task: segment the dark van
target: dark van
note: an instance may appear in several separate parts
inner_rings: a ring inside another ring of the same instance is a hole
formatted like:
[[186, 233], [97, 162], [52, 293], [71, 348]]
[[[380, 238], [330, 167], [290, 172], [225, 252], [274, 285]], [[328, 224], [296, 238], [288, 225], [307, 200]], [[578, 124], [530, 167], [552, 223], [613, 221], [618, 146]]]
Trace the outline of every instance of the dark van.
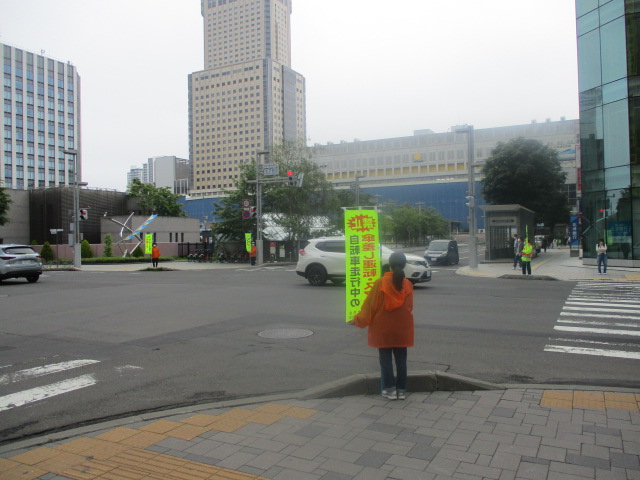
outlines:
[[453, 240], [432, 240], [426, 250], [424, 254], [425, 259], [431, 264], [442, 264], [444, 265], [459, 264], [459, 257], [457, 241]]

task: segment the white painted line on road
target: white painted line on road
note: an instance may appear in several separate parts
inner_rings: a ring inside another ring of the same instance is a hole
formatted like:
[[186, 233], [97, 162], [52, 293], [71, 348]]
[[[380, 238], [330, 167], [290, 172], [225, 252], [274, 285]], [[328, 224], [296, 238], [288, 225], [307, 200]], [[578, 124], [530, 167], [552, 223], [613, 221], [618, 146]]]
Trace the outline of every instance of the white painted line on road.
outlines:
[[555, 325], [554, 330], [573, 332], [594, 333], [609, 335], [621, 335], [636, 336], [640, 336], [640, 331], [622, 330], [603, 329], [595, 328], [569, 327], [556, 326]]
[[585, 344], [600, 345], [621, 347], [630, 348], [638, 348], [638, 344], [634, 343], [609, 342], [605, 341], [599, 341], [582, 339], [562, 338], [554, 338], [553, 341], [555, 342], [578, 343]]
[[631, 315], [615, 315], [609, 314], [605, 315], [605, 314], [586, 313], [580, 312], [581, 313], [569, 312], [561, 312], [560, 316], [590, 317], [594, 318], [617, 319], [629, 319], [633, 320], [640, 319], [640, 317]]
[[601, 300], [606, 300], [604, 299], [594, 299], [574, 298], [570, 297], [566, 303], [569, 304], [583, 305], [596, 306], [610, 306], [614, 305], [618, 307], [629, 308], [634, 308], [640, 311], [640, 307], [638, 306], [637, 299], [633, 300], [607, 299], [609, 301], [598, 301]]
[[590, 320], [568, 320], [570, 319], [565, 320], [559, 319], [558, 322], [568, 324], [593, 325], [597, 325], [615, 327], [640, 328], [640, 322], [619, 323], [615, 322], [594, 321]]
[[52, 384], [0, 397], [0, 412], [35, 402], [73, 391], [88, 387], [97, 383], [93, 375], [87, 374], [82, 376], [66, 380]]
[[[577, 301], [584, 302], [606, 302], [608, 305], [612, 303], [629, 303], [633, 305], [638, 305], [638, 295], [631, 295], [627, 297], [599, 296], [595, 296], [591, 295], [587, 297], [580, 297], [572, 295], [569, 295], [568, 301], [573, 302]], [[627, 300], [628, 297], [632, 300]]]
[[567, 353], [612, 357], [619, 358], [636, 359], [636, 360], [640, 359], [640, 352], [633, 352], [614, 350], [601, 349], [578, 347], [573, 347], [554, 345], [547, 345], [544, 350], [545, 352]]
[[0, 385], [26, 380], [28, 379], [60, 372], [100, 362], [98, 360], [84, 359], [82, 360], [76, 360], [54, 364], [17, 371], [17, 372], [0, 376]]
[[608, 308], [604, 308], [572, 307], [565, 306], [564, 309], [574, 311], [590, 311], [594, 312], [617, 313], [633, 313], [632, 311], [625, 309]]

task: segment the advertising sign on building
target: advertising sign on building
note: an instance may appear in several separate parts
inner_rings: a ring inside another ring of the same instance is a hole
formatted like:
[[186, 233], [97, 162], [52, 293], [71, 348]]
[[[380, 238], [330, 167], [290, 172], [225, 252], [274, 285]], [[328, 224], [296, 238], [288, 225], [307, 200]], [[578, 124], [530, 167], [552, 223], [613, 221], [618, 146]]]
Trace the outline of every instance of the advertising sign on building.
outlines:
[[346, 210], [345, 215], [345, 243], [346, 263], [345, 267], [346, 277], [346, 322], [350, 321], [359, 312], [366, 297], [375, 282], [381, 275], [378, 212], [374, 210]]

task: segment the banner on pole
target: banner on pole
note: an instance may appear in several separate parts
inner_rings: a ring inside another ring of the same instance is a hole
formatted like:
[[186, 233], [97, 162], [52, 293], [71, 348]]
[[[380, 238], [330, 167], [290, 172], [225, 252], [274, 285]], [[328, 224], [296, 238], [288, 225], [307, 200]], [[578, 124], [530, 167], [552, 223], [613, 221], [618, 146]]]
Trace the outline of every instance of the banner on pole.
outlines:
[[145, 234], [145, 254], [150, 254], [152, 253], [153, 235], [154, 234]]
[[346, 277], [346, 322], [350, 321], [359, 312], [366, 297], [375, 282], [381, 275], [378, 212], [374, 210], [345, 210], [345, 243], [346, 263], [345, 267]]
[[246, 251], [249, 252], [251, 251], [252, 238], [252, 234], [250, 233], [245, 233], [245, 243]]

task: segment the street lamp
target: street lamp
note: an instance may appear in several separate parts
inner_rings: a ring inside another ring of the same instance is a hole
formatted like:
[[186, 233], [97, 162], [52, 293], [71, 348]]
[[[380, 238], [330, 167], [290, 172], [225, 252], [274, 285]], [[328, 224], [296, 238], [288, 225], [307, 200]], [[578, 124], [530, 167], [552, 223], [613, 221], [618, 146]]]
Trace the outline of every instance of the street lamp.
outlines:
[[261, 163], [261, 156], [269, 155], [270, 151], [263, 150], [256, 152], [256, 220], [257, 224], [256, 231], [257, 229], [256, 242], [256, 263], [259, 267], [263, 262], [263, 253], [262, 230], [262, 201], [261, 197], [262, 193], [262, 186], [261, 171], [260, 167]]
[[469, 208], [469, 267], [473, 269], [478, 269], [478, 263], [476, 229], [475, 180], [474, 176], [475, 172], [474, 159], [474, 127], [471, 125], [463, 125], [454, 127], [455, 133], [467, 133], [468, 161], [468, 189], [467, 204]]
[[64, 154], [73, 156], [74, 160], [73, 180], [72, 185], [74, 186], [73, 197], [73, 257], [73, 264], [75, 268], [81, 268], [81, 251], [79, 241], [80, 236], [79, 207], [80, 200], [79, 197], [79, 186], [88, 184], [86, 182], [82, 183], [79, 182], [78, 173], [78, 151], [74, 149], [66, 149], [62, 151]]
[[355, 177], [355, 202], [357, 207], [361, 206], [360, 205], [360, 185], [359, 181], [361, 178], [365, 178], [365, 175], [358, 175], [358, 173]]

